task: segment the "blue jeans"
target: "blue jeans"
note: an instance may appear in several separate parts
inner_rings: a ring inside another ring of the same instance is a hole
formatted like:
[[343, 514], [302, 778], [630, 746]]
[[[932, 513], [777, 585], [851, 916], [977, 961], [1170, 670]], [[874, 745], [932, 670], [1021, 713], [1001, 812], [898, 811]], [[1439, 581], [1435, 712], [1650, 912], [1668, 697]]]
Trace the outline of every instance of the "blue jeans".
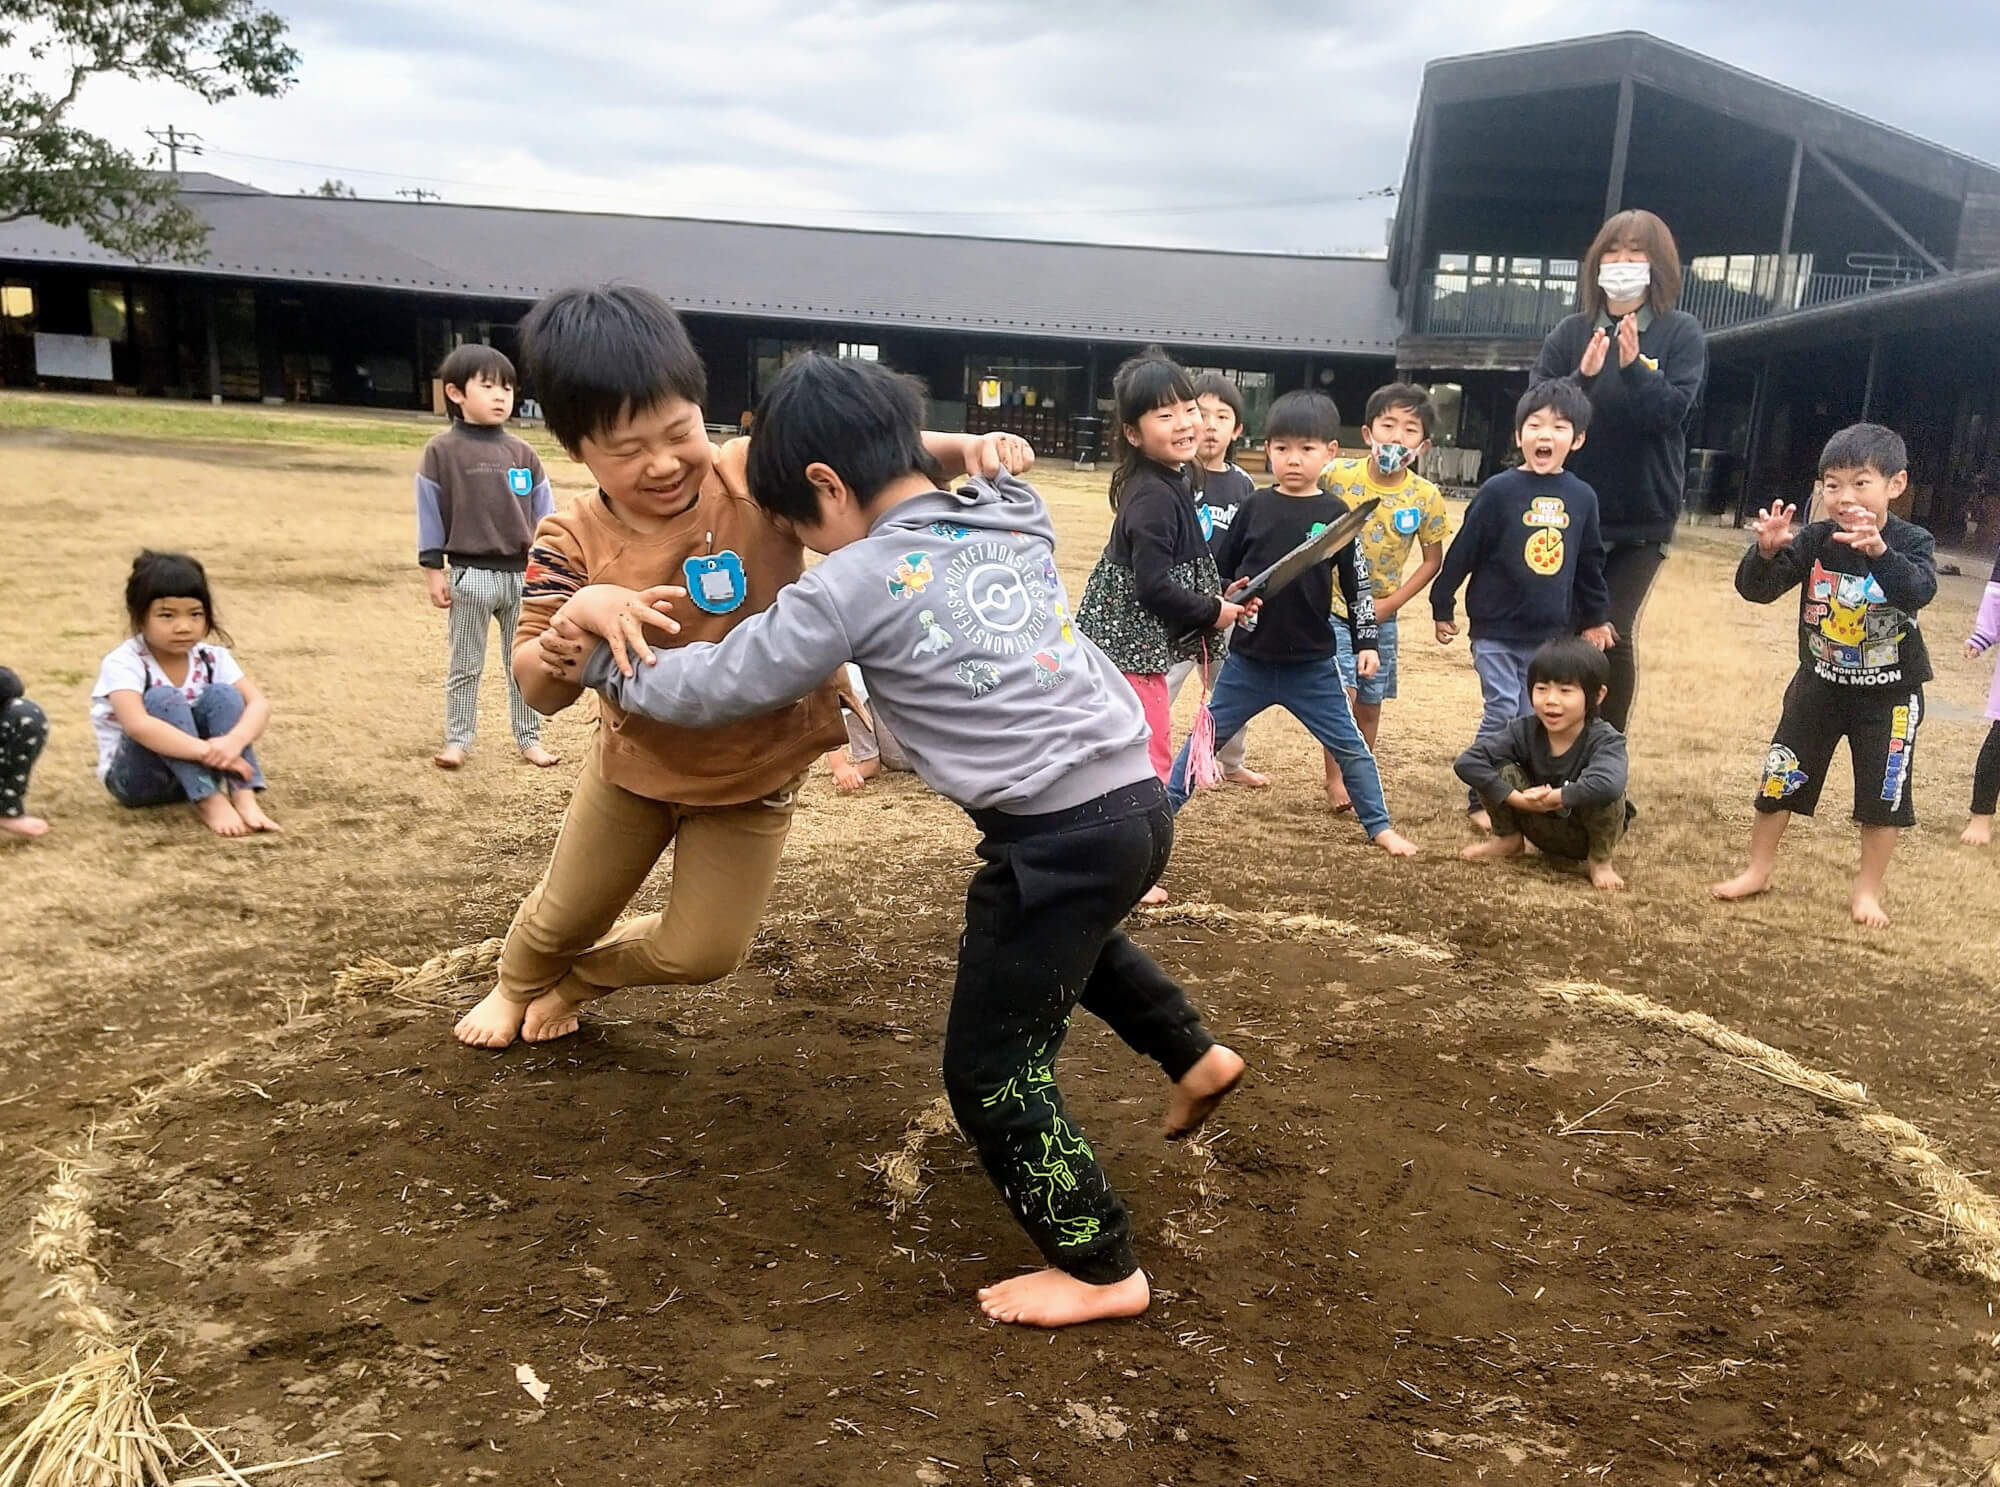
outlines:
[[[1542, 642], [1476, 638], [1470, 640], [1471, 658], [1482, 688], [1483, 708], [1474, 742], [1502, 731], [1508, 723], [1531, 712], [1527, 674], [1530, 661]], [[1468, 811], [1483, 808], [1476, 793], [1468, 790]]]
[[[104, 783], [113, 797], [127, 807], [145, 807], [185, 800], [196, 803], [226, 789], [265, 789], [265, 781], [251, 749], [245, 749], [241, 758], [252, 767], [252, 777], [247, 781], [234, 774], [216, 771], [191, 760], [165, 758], [126, 737], [121, 742]], [[234, 685], [210, 685], [190, 704], [178, 688], [165, 685], [152, 687], [141, 696], [147, 714], [197, 738], [211, 739], [229, 732], [241, 718], [247, 704]]]
[[1394, 617], [1378, 626], [1378, 671], [1373, 678], [1360, 678], [1357, 672], [1351, 634], [1346, 620], [1336, 616], [1330, 620], [1336, 643], [1336, 654], [1344, 683], [1355, 695], [1355, 702], [1377, 705], [1397, 697], [1398, 622]]
[[[1376, 763], [1357, 727], [1335, 657], [1292, 663], [1262, 663], [1232, 652], [1225, 662], [1209, 704], [1217, 739], [1232, 738], [1268, 707], [1283, 706], [1338, 760], [1358, 817], [1370, 840], [1391, 827]], [[1173, 764], [1168, 783], [1169, 796], [1176, 812], [1193, 793], [1188, 782], [1189, 744], [1184, 744]]]

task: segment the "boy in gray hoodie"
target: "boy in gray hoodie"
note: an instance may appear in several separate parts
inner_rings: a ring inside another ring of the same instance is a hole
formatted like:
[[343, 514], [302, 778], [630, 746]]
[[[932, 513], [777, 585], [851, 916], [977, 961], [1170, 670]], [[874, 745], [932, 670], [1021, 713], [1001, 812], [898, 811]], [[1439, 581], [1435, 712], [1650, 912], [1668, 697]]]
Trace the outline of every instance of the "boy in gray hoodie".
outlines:
[[996, 1320], [1052, 1327], [1143, 1312], [1150, 1292], [1132, 1247], [1130, 1220], [1082, 1134], [1068, 1118], [1052, 1071], [1074, 1005], [1080, 1002], [1175, 1081], [1164, 1126], [1170, 1139], [1192, 1133], [1242, 1076], [1243, 1060], [1211, 1038], [1182, 989], [1121, 931], [1120, 924], [1167, 864], [1173, 816], [1148, 756], [1148, 730], [1136, 699], [1110, 662], [1075, 628], [1053, 558], [1053, 522], [1035, 490], [1005, 470], [944, 491], [920, 442], [922, 394], [914, 383], [874, 363], [807, 356], [786, 369], [759, 408], [747, 463], [752, 498], [826, 558], [719, 643], [651, 653], [643, 631], [677, 629], [668, 613], [683, 591], [586, 588], [569, 601], [542, 643], [551, 671], [599, 690], [626, 710], [697, 728], [757, 715], [811, 691], [848, 660], [860, 665], [874, 706], [928, 786], [964, 806], [981, 832], [944, 1047], [944, 1079], [957, 1121], [1049, 1267], [981, 1290], [982, 1310]]

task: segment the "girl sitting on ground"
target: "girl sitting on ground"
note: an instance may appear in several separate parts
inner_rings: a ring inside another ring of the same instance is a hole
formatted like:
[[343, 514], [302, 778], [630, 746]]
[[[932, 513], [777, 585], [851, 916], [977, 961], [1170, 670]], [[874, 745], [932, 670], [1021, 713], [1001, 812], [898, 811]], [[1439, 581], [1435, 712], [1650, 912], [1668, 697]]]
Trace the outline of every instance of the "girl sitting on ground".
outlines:
[[[1976, 760], [1970, 817], [1961, 837], [1963, 844], [1982, 847], [1990, 844], [1996, 805], [2000, 805], [2000, 666], [1996, 670], [1987, 698], [1986, 716], [1992, 723]], [[1967, 658], [1976, 657], [2000, 642], [2000, 559], [1996, 559], [1994, 570], [1986, 586], [1973, 630], [1966, 642]]]
[[202, 564], [186, 554], [144, 551], [135, 559], [124, 592], [132, 635], [104, 658], [92, 695], [91, 716], [99, 747], [98, 776], [118, 803], [135, 808], [187, 801], [210, 829], [227, 838], [280, 830], [257, 803], [266, 782], [251, 748], [267, 727], [271, 708], [261, 689], [247, 677], [226, 646]]
[[18, 675], [6, 667], [0, 667], [0, 834], [32, 839], [48, 833], [48, 822], [25, 812], [25, 799], [29, 776], [47, 738], [47, 719], [41, 708], [26, 696]]

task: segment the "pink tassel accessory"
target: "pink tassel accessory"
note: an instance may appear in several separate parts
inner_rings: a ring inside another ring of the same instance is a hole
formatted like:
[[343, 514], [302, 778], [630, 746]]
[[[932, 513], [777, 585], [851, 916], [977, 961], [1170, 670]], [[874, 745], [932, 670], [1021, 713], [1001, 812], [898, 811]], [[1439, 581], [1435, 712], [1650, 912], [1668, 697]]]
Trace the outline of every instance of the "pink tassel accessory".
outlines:
[[1203, 700], [1197, 715], [1189, 741], [1189, 780], [1194, 790], [1217, 787], [1222, 783], [1223, 771], [1216, 752], [1217, 744], [1213, 717], [1209, 705], [1213, 690], [1210, 666], [1204, 645], [1201, 669]]

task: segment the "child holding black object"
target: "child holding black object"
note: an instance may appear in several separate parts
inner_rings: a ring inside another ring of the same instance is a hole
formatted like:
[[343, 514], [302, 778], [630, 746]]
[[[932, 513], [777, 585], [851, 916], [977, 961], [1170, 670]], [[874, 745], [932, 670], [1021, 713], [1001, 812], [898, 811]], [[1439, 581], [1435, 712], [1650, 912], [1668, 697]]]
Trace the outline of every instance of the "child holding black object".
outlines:
[[1127, 1215], [1057, 1091], [1053, 1067], [1078, 1001], [1174, 1080], [1165, 1125], [1170, 1138], [1192, 1133], [1241, 1077], [1244, 1062], [1212, 1039], [1182, 990], [1118, 927], [1165, 865], [1174, 835], [1166, 796], [1151, 765], [1141, 706], [1105, 656], [1072, 628], [1053, 558], [1054, 525], [1035, 490], [1006, 472], [940, 491], [918, 437], [921, 390], [879, 364], [808, 355], [784, 370], [758, 410], [746, 468], [752, 497], [825, 559], [716, 644], [686, 644], [631, 668], [625, 648], [647, 628], [676, 629], [660, 608], [684, 602], [678, 589], [585, 589], [568, 601], [543, 645], [544, 657], [627, 710], [684, 727], [712, 727], [761, 713], [808, 693], [850, 658], [862, 668], [878, 718], [889, 723], [919, 777], [966, 808], [984, 835], [970, 890], [942, 1062], [955, 1118], [1050, 1267], [982, 1290], [981, 1308], [996, 1320], [1052, 1327], [1141, 1313], [1150, 1301]]
[[[1574, 383], [1558, 380], [1532, 388], [1516, 405], [1516, 437], [1524, 462], [1487, 480], [1474, 497], [1431, 590], [1436, 639], [1446, 645], [1460, 632], [1454, 613], [1458, 588], [1471, 578], [1466, 604], [1472, 657], [1485, 702], [1474, 743], [1486, 739], [1529, 712], [1526, 680], [1528, 664], [1544, 640], [1578, 632], [1602, 651], [1613, 643], [1595, 494], [1589, 486], [1563, 470], [1569, 454], [1583, 443], [1591, 414], [1591, 402]], [[1468, 797], [1473, 824], [1483, 830], [1492, 826], [1475, 793]]]
[[1749, 864], [1741, 874], [1711, 887], [1715, 898], [1735, 901], [1767, 890], [1790, 814], [1813, 815], [1836, 744], [1848, 740], [1855, 786], [1854, 818], [1860, 826], [1860, 864], [1850, 901], [1854, 922], [1877, 929], [1890, 924], [1881, 904], [1882, 885], [1901, 828], [1913, 825], [1914, 750], [1932, 665], [1914, 615], [1936, 595], [1934, 541], [1926, 530], [1891, 515], [1888, 506], [1907, 486], [1907, 454], [1903, 438], [1881, 425], [1862, 423], [1835, 433], [1821, 453], [1818, 491], [1829, 517], [1794, 533], [1795, 507], [1773, 504], [1753, 522], [1757, 541], [1744, 555], [1735, 578], [1738, 593], [1752, 602], [1769, 603], [1800, 586], [1799, 667], [1788, 687], [1757, 795]]
[[[1418, 848], [1392, 828], [1375, 762], [1356, 725], [1337, 660], [1337, 646], [1328, 619], [1337, 572], [1361, 675], [1373, 675], [1376, 663], [1376, 624], [1358, 541], [1346, 545], [1287, 586], [1266, 597], [1253, 617], [1240, 622], [1209, 705], [1217, 739], [1231, 737], [1267, 708], [1282, 705], [1338, 759], [1359, 820], [1370, 840], [1395, 856], [1413, 855]], [[1275, 400], [1266, 424], [1266, 450], [1277, 486], [1255, 492], [1230, 526], [1218, 563], [1225, 582], [1256, 575], [1349, 511], [1340, 496], [1321, 492], [1316, 483], [1338, 436], [1338, 413], [1331, 399], [1316, 391], [1296, 391]], [[1177, 811], [1191, 795], [1191, 739], [1175, 760], [1167, 788]]]
[[1476, 741], [1456, 762], [1456, 772], [1483, 802], [1492, 819], [1493, 839], [1464, 848], [1465, 859], [1510, 858], [1524, 852], [1524, 839], [1548, 856], [1585, 863], [1591, 883], [1599, 889], [1622, 889], [1624, 881], [1611, 865], [1612, 853], [1633, 814], [1626, 800], [1627, 756], [1624, 737], [1598, 714], [1608, 689], [1610, 666], [1601, 650], [1579, 637], [1563, 637], [1542, 644], [1529, 662], [1528, 678], [1533, 714], [1508, 723], [1500, 732]]

